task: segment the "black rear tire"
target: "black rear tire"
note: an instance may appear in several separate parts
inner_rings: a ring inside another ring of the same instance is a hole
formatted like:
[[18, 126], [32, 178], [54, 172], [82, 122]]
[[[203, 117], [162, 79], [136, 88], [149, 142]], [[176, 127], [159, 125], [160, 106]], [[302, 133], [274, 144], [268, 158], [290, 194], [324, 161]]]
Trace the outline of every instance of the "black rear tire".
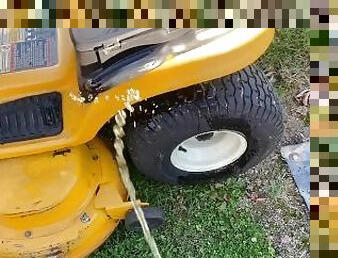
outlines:
[[[126, 143], [131, 159], [138, 170], [149, 177], [163, 182], [174, 183], [192, 182], [203, 179], [230, 175], [243, 172], [260, 162], [272, 151], [281, 139], [283, 131], [282, 110], [278, 99], [272, 89], [270, 82], [261, 71], [254, 66], [250, 66], [232, 75], [214, 80], [173, 92], [161, 95], [135, 105], [135, 110], [127, 125]], [[170, 157], [173, 150], [183, 141], [197, 134], [219, 129], [226, 129], [239, 132], [245, 136], [247, 141], [247, 148], [244, 154], [233, 163], [216, 170], [199, 173], [191, 173], [179, 169], [172, 164]]]

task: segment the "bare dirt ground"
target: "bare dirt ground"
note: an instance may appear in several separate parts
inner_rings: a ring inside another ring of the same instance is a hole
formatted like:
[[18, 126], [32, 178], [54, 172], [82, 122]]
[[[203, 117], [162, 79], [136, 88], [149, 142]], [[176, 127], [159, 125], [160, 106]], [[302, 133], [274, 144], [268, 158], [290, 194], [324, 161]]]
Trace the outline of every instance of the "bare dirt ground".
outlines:
[[[276, 257], [309, 257], [309, 213], [295, 185], [291, 174], [286, 163], [280, 155], [280, 149], [278, 149], [260, 164], [246, 173], [243, 178], [247, 183], [247, 198], [242, 199], [243, 205], [251, 207], [255, 219], [263, 225], [276, 252]], [[295, 100], [295, 96], [304, 89], [308, 89], [310, 84], [309, 79], [309, 54], [307, 51], [308, 47], [306, 43], [307, 31], [287, 30], [282, 30], [272, 49], [260, 62], [264, 70], [268, 72], [279, 94], [284, 110], [284, 122], [285, 130], [281, 145], [282, 146], [301, 143], [309, 140], [310, 135], [309, 124], [309, 108], [302, 106]], [[279, 52], [287, 59], [274, 61]], [[297, 48], [300, 44], [304, 47]]]
[[[284, 162], [278, 150], [260, 164], [246, 173], [243, 178], [247, 183], [247, 198], [242, 199], [243, 205], [247, 205], [252, 211], [256, 220], [263, 225], [275, 249], [277, 257], [309, 257], [309, 214], [301, 196], [299, 194], [285, 160]], [[294, 116], [293, 108], [285, 106], [285, 135], [281, 145], [295, 144], [302, 142], [308, 139], [309, 135], [309, 130], [302, 120]]]

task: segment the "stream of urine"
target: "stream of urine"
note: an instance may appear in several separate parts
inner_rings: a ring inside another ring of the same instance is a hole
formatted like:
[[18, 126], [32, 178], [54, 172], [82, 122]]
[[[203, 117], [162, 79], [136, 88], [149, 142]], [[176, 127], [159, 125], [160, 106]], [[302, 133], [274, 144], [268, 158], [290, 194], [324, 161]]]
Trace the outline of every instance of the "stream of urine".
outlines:
[[[120, 174], [124, 185], [127, 190], [131, 202], [134, 210], [139, 221], [142, 227], [143, 232], [145, 239], [149, 246], [154, 257], [159, 258], [161, 257], [156, 243], [154, 239], [151, 234], [149, 227], [146, 220], [142, 209], [138, 203], [136, 197], [136, 191], [134, 186], [130, 178], [129, 169], [125, 158], [123, 153], [124, 149], [124, 143], [122, 139], [125, 135], [124, 126], [126, 125], [126, 121], [127, 115], [124, 109], [118, 112], [115, 116], [115, 121], [116, 123], [113, 128], [114, 133], [115, 137], [114, 147], [116, 151], [116, 158], [119, 169]], [[134, 110], [131, 104], [140, 99], [140, 95], [139, 91], [133, 89], [129, 89], [126, 96], [120, 96], [116, 98], [124, 101], [124, 105], [126, 109], [133, 113]]]

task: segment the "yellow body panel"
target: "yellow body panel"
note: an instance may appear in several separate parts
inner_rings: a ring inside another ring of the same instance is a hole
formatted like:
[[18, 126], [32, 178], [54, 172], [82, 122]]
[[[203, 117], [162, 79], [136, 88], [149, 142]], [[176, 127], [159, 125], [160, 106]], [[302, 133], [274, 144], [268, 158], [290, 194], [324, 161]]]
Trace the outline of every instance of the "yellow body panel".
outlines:
[[7, 186], [3, 185], [1, 196], [0, 227], [0, 257], [43, 257], [59, 254], [55, 257], [83, 257], [99, 247], [115, 228], [119, 220], [123, 219], [128, 211], [132, 209], [131, 203], [127, 202], [127, 194], [121, 182], [115, 161], [109, 150], [99, 141], [95, 140], [88, 144], [75, 147], [64, 153], [56, 156], [53, 152], [0, 161], [0, 182], [8, 182]]
[[64, 130], [60, 135], [52, 137], [16, 143], [5, 144], [0, 146], [0, 159], [16, 157], [24, 155], [30, 155], [79, 145], [87, 142], [94, 138], [98, 131], [119, 109], [123, 108], [123, 103], [116, 100], [116, 96], [125, 95], [128, 88], [132, 88], [140, 91], [142, 99], [147, 98], [205, 81], [221, 77], [238, 71], [252, 63], [263, 54], [273, 39], [274, 29], [237, 29], [214, 41], [201, 47], [172, 58], [156, 69], [142, 76], [114, 87], [110, 90], [99, 95], [96, 103], [85, 104], [75, 100], [79, 97], [79, 90], [77, 76], [76, 54], [67, 29], [58, 29], [59, 41], [59, 64], [55, 66], [0, 75], [0, 104], [27, 96], [56, 91], [62, 93], [63, 106]]

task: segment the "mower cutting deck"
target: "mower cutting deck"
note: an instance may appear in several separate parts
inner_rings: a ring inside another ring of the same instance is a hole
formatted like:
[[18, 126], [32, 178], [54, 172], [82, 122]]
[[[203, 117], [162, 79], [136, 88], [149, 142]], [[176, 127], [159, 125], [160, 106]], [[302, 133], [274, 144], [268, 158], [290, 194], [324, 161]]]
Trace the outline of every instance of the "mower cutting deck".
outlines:
[[131, 203], [127, 202], [127, 194], [120, 180], [116, 164], [110, 152], [100, 140], [94, 140], [88, 144], [53, 152], [4, 160], [0, 160], [0, 171], [6, 173], [0, 173], [0, 189], [2, 190], [0, 202], [0, 257], [58, 257], [66, 254], [70, 257], [83, 257], [91, 252], [105, 240], [115, 228], [120, 220], [125, 218], [127, 214], [132, 208]]

